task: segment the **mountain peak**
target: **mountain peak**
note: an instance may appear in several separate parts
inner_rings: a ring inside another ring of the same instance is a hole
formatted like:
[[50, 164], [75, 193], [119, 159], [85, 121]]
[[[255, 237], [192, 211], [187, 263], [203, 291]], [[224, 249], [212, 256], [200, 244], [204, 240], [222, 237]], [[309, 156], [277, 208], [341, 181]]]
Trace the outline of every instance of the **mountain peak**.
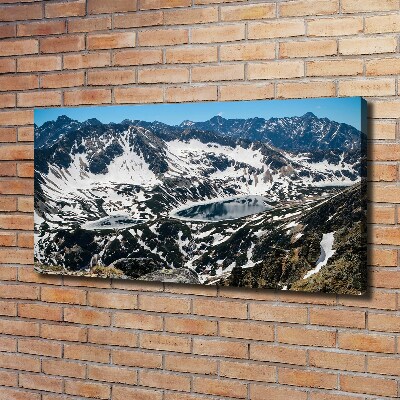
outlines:
[[194, 122], [189, 120], [185, 120], [178, 126], [183, 127], [188, 127], [194, 125]]
[[62, 115], [57, 118], [56, 123], [68, 123], [74, 120], [72, 120], [72, 119], [65, 115]]
[[224, 119], [221, 115], [216, 115], [209, 120], [211, 121], [225, 121], [225, 117]]
[[315, 114], [311, 112], [308, 112], [304, 114], [303, 117], [304, 118], [317, 118]]

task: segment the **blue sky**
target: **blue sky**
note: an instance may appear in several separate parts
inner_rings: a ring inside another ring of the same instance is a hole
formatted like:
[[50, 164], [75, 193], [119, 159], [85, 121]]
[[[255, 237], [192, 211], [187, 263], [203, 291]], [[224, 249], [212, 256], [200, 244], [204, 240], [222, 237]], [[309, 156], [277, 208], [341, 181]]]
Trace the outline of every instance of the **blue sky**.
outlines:
[[104, 123], [114, 122], [118, 123], [125, 119], [137, 119], [151, 122], [156, 120], [171, 125], [179, 125], [183, 120], [204, 121], [216, 115], [220, 115], [225, 118], [242, 118], [261, 117], [267, 119], [274, 117], [283, 117], [300, 116], [308, 112], [312, 112], [319, 117], [326, 117], [337, 122], [349, 124], [360, 130], [361, 126], [361, 98], [356, 96], [351, 98], [333, 98], [290, 100], [265, 100], [238, 102], [213, 102], [168, 104], [117, 106], [99, 106], [72, 108], [51, 108], [47, 109], [41, 108], [35, 110], [35, 123], [40, 127], [45, 121], [54, 120], [59, 116], [64, 115], [79, 121], [84, 121], [90, 118], [96, 118]]

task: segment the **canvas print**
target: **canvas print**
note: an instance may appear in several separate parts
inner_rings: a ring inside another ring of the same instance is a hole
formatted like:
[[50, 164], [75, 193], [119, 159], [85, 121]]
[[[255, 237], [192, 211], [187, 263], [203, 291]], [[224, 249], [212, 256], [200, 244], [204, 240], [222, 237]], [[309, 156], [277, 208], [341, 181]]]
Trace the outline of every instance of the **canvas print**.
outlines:
[[360, 294], [366, 290], [366, 206], [365, 183], [366, 102], [358, 98], [224, 102], [40, 109], [35, 110], [35, 270], [44, 273], [195, 284], [331, 293]]

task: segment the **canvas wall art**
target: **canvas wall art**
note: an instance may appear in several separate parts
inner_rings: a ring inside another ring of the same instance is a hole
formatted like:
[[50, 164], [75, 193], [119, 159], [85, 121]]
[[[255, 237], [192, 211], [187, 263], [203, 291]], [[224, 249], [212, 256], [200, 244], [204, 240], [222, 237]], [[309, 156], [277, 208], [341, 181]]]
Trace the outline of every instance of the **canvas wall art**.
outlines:
[[183, 283], [315, 292], [362, 294], [366, 289], [366, 205], [365, 182], [366, 102], [358, 98], [227, 102], [40, 109], [35, 110], [35, 270], [45, 273]]

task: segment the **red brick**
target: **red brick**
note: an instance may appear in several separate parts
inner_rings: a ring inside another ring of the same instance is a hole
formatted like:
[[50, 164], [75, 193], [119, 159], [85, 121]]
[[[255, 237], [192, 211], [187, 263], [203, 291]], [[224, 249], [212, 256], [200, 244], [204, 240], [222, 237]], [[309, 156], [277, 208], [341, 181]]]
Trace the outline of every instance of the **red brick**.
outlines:
[[17, 175], [20, 177], [24, 177], [33, 178], [34, 172], [34, 167], [33, 163], [18, 163], [17, 166]]
[[105, 104], [111, 102], [111, 90], [107, 89], [87, 89], [83, 90], [68, 91], [64, 92], [64, 105], [76, 105]]
[[332, 326], [353, 328], [357, 328], [361, 329], [365, 328], [365, 318], [366, 320], [365, 312], [361, 311], [338, 310], [314, 308], [310, 310], [310, 323], [313, 325], [319, 325]]
[[226, 21], [236, 21], [257, 19], [274, 18], [276, 15], [276, 8], [274, 4], [252, 4], [248, 5], [244, 5], [223, 7], [221, 9], [221, 20]]
[[[222, 61], [245, 61], [260, 60], [271, 59], [275, 58], [275, 43], [250, 43], [235, 44], [223, 45], [220, 48], [220, 57]], [[254, 64], [250, 64], [249, 67], [253, 65]]]
[[0, 125], [24, 125], [33, 123], [33, 111], [31, 110], [23, 110], [18, 111], [6, 111], [0, 112]]
[[86, 328], [78, 327], [75, 326], [59, 325], [41, 324], [40, 337], [47, 339], [62, 340], [66, 340], [74, 342], [82, 342], [86, 341], [87, 337], [87, 332]]
[[293, 327], [285, 326], [277, 326], [277, 338], [279, 342], [292, 344], [312, 346], [334, 347], [336, 342], [336, 331], [326, 330], [310, 329]]
[[215, 335], [217, 332], [217, 322], [200, 319], [187, 318], [183, 318], [165, 317], [165, 330], [169, 332], [182, 333], [197, 335]]
[[279, 3], [279, 15], [283, 17], [298, 16], [317, 15], [334, 14], [339, 11], [339, 5], [337, 0], [298, 0], [287, 3]]
[[228, 85], [219, 87], [219, 98], [221, 101], [238, 100], [246, 100], [265, 99], [274, 97], [274, 84], [264, 84], [260, 85], [248, 84], [232, 84]]
[[176, 10], [164, 12], [164, 25], [190, 25], [195, 24], [216, 22], [218, 19], [218, 9], [213, 7], [207, 8], [188, 9], [180, 10]]
[[140, 10], [155, 9], [169, 8], [180, 7], [187, 7], [191, 5], [191, 1], [189, 0], [141, 0], [140, 5]]
[[307, 309], [304, 307], [296, 307], [276, 306], [272, 306], [268, 304], [258, 303], [250, 303], [249, 313], [251, 319], [267, 321], [289, 322], [294, 323], [307, 323]]
[[70, 359], [90, 361], [102, 363], [109, 363], [110, 355], [110, 350], [96, 346], [85, 345], [71, 344], [64, 344], [64, 358]]
[[0, 72], [1, 74], [6, 73], [15, 72], [16, 68], [16, 61], [10, 58], [3, 58], [5, 59], [0, 59]]
[[301, 349], [285, 346], [280, 346], [268, 344], [250, 343], [250, 359], [264, 361], [274, 362], [287, 364], [306, 365], [307, 361], [306, 355], [306, 351]]
[[0, 333], [5, 335], [26, 336], [39, 336], [39, 324], [35, 322], [30, 322], [17, 320], [0, 320]]
[[[18, 200], [18, 205], [17, 207], [18, 211], [25, 212], [32, 212], [34, 207], [33, 206], [33, 197], [19, 197]], [[33, 239], [28, 239], [26, 240], [30, 241]], [[29, 247], [27, 246], [21, 246], [24, 247]]]
[[395, 332], [400, 332], [400, 316], [393, 315], [389, 314], [381, 314], [369, 313], [368, 318], [368, 330], [378, 331]]
[[[12, 142], [16, 142], [16, 128], [0, 128], [0, 142], [5, 143]], [[8, 167], [15, 167], [15, 163], [2, 163], [2, 172], [1, 176], [11, 176], [13, 175], [5, 174], [3, 171], [3, 167], [6, 171]]]
[[174, 351], [185, 353], [190, 353], [190, 339], [185, 337], [174, 335], [149, 334], [141, 333], [140, 338], [140, 344], [141, 348], [157, 350]]
[[109, 66], [111, 62], [110, 54], [103, 52], [98, 52], [93, 53], [81, 54], [68, 54], [64, 56], [64, 69], [76, 69], [89, 68], [102, 67]]
[[45, 17], [48, 18], [69, 17], [80, 16], [84, 16], [86, 13], [86, 2], [82, 0], [76, 0], [78, 1], [73, 1], [58, 3], [45, 3]]
[[240, 342], [235, 341], [219, 340], [210, 340], [197, 338], [193, 338], [193, 353], [195, 354], [213, 356], [219, 356], [231, 358], [247, 358], [247, 344]]
[[61, 69], [61, 56], [40, 56], [38, 57], [29, 57], [19, 58], [17, 61], [17, 72], [21, 72], [46, 71], [59, 70]]
[[394, 353], [395, 349], [395, 338], [390, 336], [383, 336], [373, 335], [369, 333], [355, 333], [339, 332], [339, 348], [351, 350], [356, 350], [361, 351], [381, 353]]
[[193, 313], [200, 315], [212, 316], [232, 318], [236, 318], [247, 319], [247, 304], [233, 301], [210, 300], [198, 298], [193, 300]]
[[116, 88], [114, 92], [115, 102], [118, 103], [154, 103], [163, 101], [163, 92], [162, 88], [156, 87], [133, 87], [129, 88]]
[[210, 27], [193, 28], [191, 32], [191, 43], [210, 43], [225, 42], [243, 40], [245, 37], [244, 25], [240, 24], [236, 24], [234, 25], [225, 25]]
[[126, 328], [156, 331], [161, 331], [163, 325], [161, 316], [147, 314], [133, 313], [128, 313], [116, 312], [114, 315], [113, 325], [117, 327], [122, 327]]
[[163, 372], [146, 370], [141, 370], [139, 377], [139, 383], [141, 386], [145, 386], [157, 388], [161, 389], [176, 390], [187, 392], [191, 391], [190, 390], [190, 377], [188, 376], [179, 375], [168, 373]]
[[134, 385], [137, 383], [137, 371], [132, 369], [117, 367], [119, 368], [114, 367], [104, 366], [88, 365], [88, 378], [92, 380], [103, 381], [108, 382], [125, 384]]
[[17, 351], [17, 347], [16, 345], [17, 341], [15, 338], [5, 337], [0, 337], [0, 351], [11, 352], [15, 352]]
[[138, 75], [138, 83], [174, 83], [189, 82], [189, 68], [158, 68], [156, 69], [147, 69], [139, 70]]
[[88, 36], [87, 41], [87, 47], [89, 50], [108, 49], [121, 48], [130, 47], [134, 47], [135, 45], [136, 34], [133, 32], [117, 32], [119, 33], [103, 34], [93, 34]]
[[368, 394], [385, 396], [396, 397], [397, 393], [397, 382], [394, 380], [385, 379], [360, 376], [340, 375], [340, 386], [342, 390], [355, 393], [363, 393]]
[[27, 392], [15, 389], [9, 388], [0, 388], [0, 396], [5, 399], [10, 400], [40, 400], [40, 394], [36, 394], [31, 392]]
[[2, 7], [2, 11], [0, 19], [1, 22], [10, 21], [16, 21], [20, 20], [23, 21], [33, 19], [42, 19], [42, 6], [39, 2], [34, 4], [26, 4], [14, 5]]
[[300, 370], [285, 368], [278, 368], [278, 379], [279, 383], [290, 385], [308, 387], [330, 389], [337, 389], [337, 375], [332, 373], [318, 372], [316, 371]]
[[138, 42], [140, 46], [160, 46], [164, 45], [166, 46], [171, 45], [175, 45], [188, 43], [189, 38], [188, 29], [160, 29], [158, 30], [146, 30], [138, 32]]
[[88, 334], [88, 341], [92, 343], [109, 345], [113, 345], [127, 347], [138, 347], [138, 334], [136, 333], [124, 330], [116, 330], [94, 329], [90, 328]]
[[111, 28], [111, 17], [99, 17], [80, 19], [72, 19], [68, 21], [68, 33], [88, 32], [108, 30]]
[[173, 371], [180, 372], [194, 373], [208, 375], [217, 375], [217, 361], [206, 358], [200, 357], [185, 356], [171, 355], [165, 355], [165, 369]]
[[0, 270], [0, 280], [5, 281], [15, 281], [17, 280], [17, 276], [16, 274], [19, 270], [20, 267], [8, 266], [3, 266]]
[[118, 66], [136, 65], [157, 64], [162, 64], [162, 50], [158, 49], [134, 49], [132, 50], [126, 50], [114, 52], [113, 57], [113, 65]]
[[294, 37], [301, 36], [305, 34], [305, 28], [303, 20], [274, 20], [263, 23], [249, 23], [248, 33], [249, 39], [268, 39], [288, 37]]
[[61, 106], [61, 92], [55, 91], [42, 91], [38, 92], [34, 92], [18, 93], [17, 98], [18, 107], [33, 107], [56, 106]]
[[8, 353], [0, 353], [0, 368], [7, 368], [25, 371], [40, 372], [40, 360], [36, 357], [31, 357], [23, 355]]
[[137, 4], [137, 0], [114, 0], [111, 2], [107, 0], [88, 0], [88, 14], [95, 14], [110, 13], [121, 12], [136, 11]]
[[[12, 162], [2, 162], [1, 167], [0, 176], [5, 177], [11, 177], [16, 176], [16, 163]], [[11, 201], [11, 199], [5, 199], [7, 200], [3, 200], [4, 204], [4, 210], [1, 206], [2, 211], [11, 211], [7, 208], [6, 204], [6, 201]]]
[[163, 396], [161, 392], [156, 392], [152, 390], [147, 390], [136, 388], [125, 387], [119, 386], [113, 386], [113, 400], [124, 400], [128, 399], [143, 400], [161, 400]]
[[232, 321], [219, 321], [219, 336], [258, 340], [269, 341], [274, 341], [274, 326], [263, 323], [240, 322]]
[[17, 24], [17, 36], [44, 36], [56, 34], [60, 34], [65, 33], [66, 29], [65, 30], [66, 25], [65, 21], [41, 21], [39, 22], [34, 22], [22, 24]]
[[17, 242], [16, 241], [16, 235], [13, 233], [0, 232], [0, 246], [8, 247], [15, 246], [16, 246]]
[[25, 75], [23, 79], [17, 75], [2, 75], [0, 78], [0, 91], [6, 91], [23, 90], [34, 89], [38, 88], [38, 77], [35, 75]]
[[40, 339], [36, 339], [18, 338], [18, 353], [25, 353], [51, 357], [61, 357], [62, 353], [62, 345], [58, 343], [51, 341]]
[[137, 351], [133, 351], [123, 350], [117, 349], [119, 350], [112, 350], [112, 358], [113, 364], [129, 366], [147, 368], [162, 368], [162, 355], [160, 354], [145, 352], [143, 350]]
[[82, 378], [82, 379], [86, 377], [86, 365], [82, 363], [73, 362], [61, 360], [47, 359], [42, 359], [42, 370], [45, 374], [50, 375], [58, 375], [63, 377]]
[[95, 383], [80, 381], [71, 381], [65, 380], [65, 393], [77, 396], [81, 396], [89, 398], [105, 399], [109, 399], [111, 391], [110, 386], [105, 384]]
[[[0, 215], [0, 228], [5, 229], [30, 230], [33, 230], [33, 216], [17, 215]], [[0, 193], [4, 191], [0, 181]], [[12, 254], [8, 258], [12, 259]], [[8, 191], [15, 191], [15, 187], [14, 189]]]
[[166, 62], [168, 63], [185, 64], [198, 63], [213, 62], [217, 61], [217, 47], [199, 46], [200, 47], [178, 48], [170, 48], [166, 49]]
[[400, 376], [400, 363], [398, 358], [393, 358], [386, 356], [368, 356], [368, 372], [374, 373], [382, 375], [387, 375]]
[[252, 384], [250, 387], [250, 400], [263, 400], [267, 399], [282, 400], [288, 400], [286, 399], [295, 400], [307, 400], [307, 392], [285, 388], [271, 386], [267, 386]]
[[87, 79], [88, 85], [121, 85], [134, 83], [136, 79], [134, 70], [113, 70], [105, 71], [89, 71], [87, 75]]
[[16, 35], [16, 27], [17, 26], [9, 24], [11, 25], [4, 25], [0, 26], [0, 38], [6, 38], [15, 37]]
[[224, 65], [194, 67], [192, 67], [192, 81], [195, 82], [219, 81], [232, 80], [244, 80], [244, 66], [240, 64], [236, 64], [228, 65], [224, 64]]
[[365, 0], [361, 2], [355, 2], [351, 0], [342, 0], [342, 12], [347, 13], [371, 12], [376, 11], [383, 11], [398, 10], [398, 5], [396, 0], [383, 0], [378, 2], [375, 0]]
[[85, 46], [85, 39], [83, 35], [65, 35], [67, 36], [53, 37], [49, 37], [40, 39], [40, 49], [42, 53], [57, 53], [77, 51], [84, 50]]
[[144, 295], [139, 295], [139, 309], [147, 311], [165, 312], [169, 313], [188, 314], [190, 311], [190, 300], [188, 299], [180, 298], [164, 297]]
[[163, 13], [161, 12], [136, 13], [120, 14], [114, 16], [114, 28], [131, 28], [138, 27], [140, 28], [148, 26], [154, 26], [163, 24]]
[[78, 289], [64, 288], [42, 287], [41, 292], [41, 300], [46, 302], [50, 302], [71, 304], [75, 304], [82, 305], [86, 304], [86, 291]]
[[105, 308], [126, 309], [137, 309], [137, 295], [129, 294], [116, 293], [114, 292], [110, 293], [96, 292], [92, 291], [88, 293], [88, 304], [93, 307]]
[[7, 197], [0, 197], [0, 207], [3, 212], [6, 211], [16, 211], [17, 207], [16, 206], [16, 200], [15, 198]]
[[181, 102], [204, 101], [210, 101], [217, 100], [217, 87], [208, 85], [207, 86], [203, 86], [189, 87], [191, 86], [183, 87], [170, 87], [166, 89], [166, 102]]
[[354, 371], [363, 372], [365, 369], [365, 357], [364, 355], [340, 353], [334, 352], [323, 351], [313, 350], [309, 350], [310, 365], [319, 368], [334, 369], [348, 371]]
[[104, 311], [100, 311], [94, 310], [89, 309], [89, 310], [81, 308], [64, 308], [64, 321], [69, 322], [81, 324], [90, 325], [109, 326], [111, 322], [111, 317], [109, 313]]
[[243, 383], [231, 380], [215, 379], [199, 377], [193, 377], [193, 391], [197, 393], [211, 394], [212, 395], [227, 397], [231, 397], [245, 399], [247, 394], [247, 385]]
[[55, 321], [62, 321], [62, 308], [57, 306], [52, 306], [44, 304], [20, 303], [18, 306], [18, 314], [20, 317], [34, 319], [39, 319]]
[[3, 386], [17, 387], [18, 385], [18, 374], [14, 372], [8, 371], [0, 371], [0, 385]]
[[16, 304], [9, 301], [0, 301], [0, 315], [5, 316], [17, 316], [17, 311]]
[[64, 72], [60, 73], [41, 75], [41, 88], [52, 88], [73, 87], [82, 86], [84, 83], [84, 72]]
[[5, 93], [7, 94], [0, 94], [0, 107], [3, 108], [12, 108], [16, 106], [16, 95], [14, 94], [9, 94]]
[[276, 370], [275, 366], [261, 364], [257, 363], [241, 362], [235, 362], [220, 360], [220, 375], [229, 378], [246, 380], [266, 382], [275, 382]]
[[19, 386], [24, 388], [38, 390], [49, 391], [57, 393], [63, 393], [63, 382], [61, 378], [51, 377], [32, 374], [19, 374]]

